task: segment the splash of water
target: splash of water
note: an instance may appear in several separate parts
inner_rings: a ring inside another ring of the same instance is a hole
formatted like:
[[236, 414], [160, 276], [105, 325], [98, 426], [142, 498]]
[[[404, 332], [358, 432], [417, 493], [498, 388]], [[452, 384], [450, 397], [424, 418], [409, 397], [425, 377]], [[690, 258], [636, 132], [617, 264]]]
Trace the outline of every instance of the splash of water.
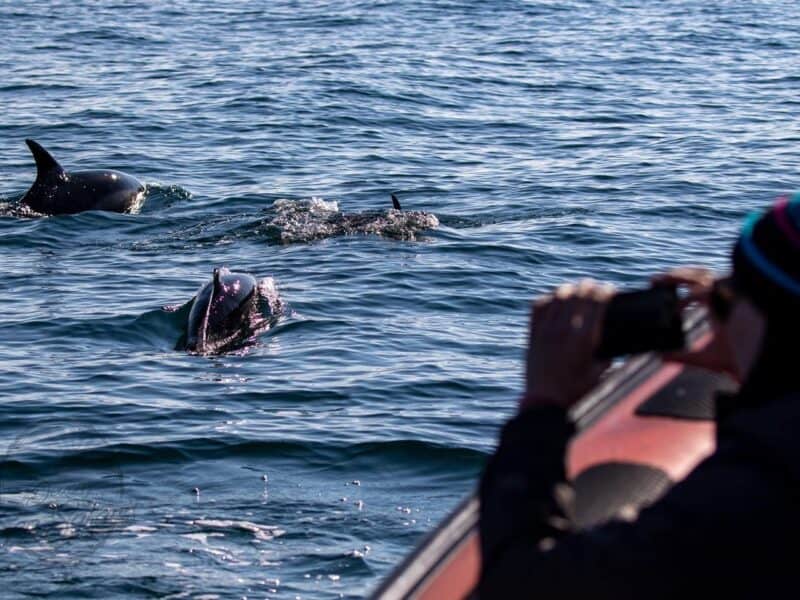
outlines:
[[303, 242], [344, 235], [367, 234], [378, 235], [396, 239], [415, 240], [420, 232], [438, 227], [439, 221], [435, 215], [426, 212], [391, 209], [379, 211], [369, 211], [361, 213], [341, 213], [337, 201], [326, 201], [320, 198], [312, 198], [306, 201], [279, 200], [274, 203], [271, 215], [262, 221], [261, 228], [275, 237], [283, 244]]

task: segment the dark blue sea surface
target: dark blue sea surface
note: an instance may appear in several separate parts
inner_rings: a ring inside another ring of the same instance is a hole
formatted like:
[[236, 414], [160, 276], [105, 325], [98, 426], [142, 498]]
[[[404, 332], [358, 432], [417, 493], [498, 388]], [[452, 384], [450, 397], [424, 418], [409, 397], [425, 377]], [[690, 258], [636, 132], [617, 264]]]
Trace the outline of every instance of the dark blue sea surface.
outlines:
[[[559, 282], [589, 275], [625, 286], [643, 285], [652, 273], [687, 261], [722, 269], [742, 217], [786, 191], [800, 188], [800, 4], [793, 1], [379, 1], [79, 2], [0, 2], [0, 299], [0, 574], [3, 597], [362, 598], [471, 489], [518, 394], [529, 300]], [[203, 357], [174, 349], [182, 324], [160, 307], [188, 301], [218, 265], [274, 279], [287, 309], [275, 327], [231, 353]], [[39, 140], [67, 169], [116, 168], [148, 183], [140, 214], [91, 213], [28, 219], [14, 208], [36, 175], [24, 138]], [[439, 225], [390, 222], [391, 192], [409, 209], [435, 215]], [[333, 226], [342, 215], [375, 215], [351, 228]]]

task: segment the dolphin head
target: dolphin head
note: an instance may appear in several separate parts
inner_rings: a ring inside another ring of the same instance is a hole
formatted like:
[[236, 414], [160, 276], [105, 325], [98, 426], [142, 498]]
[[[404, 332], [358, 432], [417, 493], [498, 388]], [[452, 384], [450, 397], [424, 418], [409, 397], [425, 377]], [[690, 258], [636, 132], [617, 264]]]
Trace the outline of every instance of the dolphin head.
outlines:
[[241, 340], [252, 334], [253, 330], [251, 323], [257, 303], [257, 282], [251, 275], [240, 273], [233, 273], [225, 268], [216, 268], [214, 272], [212, 281], [204, 285], [196, 295], [189, 314], [186, 338], [186, 349], [193, 352], [206, 353], [218, 351], [237, 341]]

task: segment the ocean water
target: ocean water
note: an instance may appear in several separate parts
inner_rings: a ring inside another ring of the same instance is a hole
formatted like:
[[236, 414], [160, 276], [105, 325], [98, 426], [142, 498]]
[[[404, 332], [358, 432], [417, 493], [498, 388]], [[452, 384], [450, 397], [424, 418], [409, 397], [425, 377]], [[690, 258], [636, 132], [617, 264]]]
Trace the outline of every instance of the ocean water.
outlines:
[[[800, 186], [800, 5], [791, 1], [409, 1], [138, 2], [0, 2], [0, 299], [0, 597], [361, 598], [471, 489], [518, 394], [529, 300], [560, 282], [590, 275], [623, 286], [643, 285], [652, 273], [686, 262], [722, 269], [743, 215]], [[219, 266], [274, 279], [287, 309], [275, 327], [231, 352], [203, 357], [174, 349], [183, 324], [160, 307], [187, 301]], [[45, 218], [25, 217], [14, 207], [35, 177], [26, 137], [43, 143], [67, 169], [115, 168], [147, 182], [146, 201], [138, 214], [89, 213]], [[393, 192], [412, 216], [389, 211]]]

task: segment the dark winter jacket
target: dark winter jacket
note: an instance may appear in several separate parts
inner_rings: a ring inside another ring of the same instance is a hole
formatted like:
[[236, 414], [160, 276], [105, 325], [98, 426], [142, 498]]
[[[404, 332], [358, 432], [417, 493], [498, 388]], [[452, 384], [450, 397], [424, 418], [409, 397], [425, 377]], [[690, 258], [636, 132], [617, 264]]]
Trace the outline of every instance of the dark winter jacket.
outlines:
[[613, 521], [582, 532], [574, 530], [553, 491], [566, 485], [564, 465], [566, 445], [574, 430], [563, 410], [551, 407], [531, 409], [517, 416], [504, 426], [499, 447], [488, 465], [480, 485], [483, 570], [479, 589], [481, 598], [633, 598], [692, 597], [710, 588], [716, 597], [724, 590], [728, 597], [747, 598], [778, 594], [793, 597], [799, 594], [796, 574], [800, 555], [800, 393], [775, 394], [752, 388], [736, 397], [717, 401], [726, 416], [717, 418], [717, 450], [654, 505], [643, 510], [633, 522]]

